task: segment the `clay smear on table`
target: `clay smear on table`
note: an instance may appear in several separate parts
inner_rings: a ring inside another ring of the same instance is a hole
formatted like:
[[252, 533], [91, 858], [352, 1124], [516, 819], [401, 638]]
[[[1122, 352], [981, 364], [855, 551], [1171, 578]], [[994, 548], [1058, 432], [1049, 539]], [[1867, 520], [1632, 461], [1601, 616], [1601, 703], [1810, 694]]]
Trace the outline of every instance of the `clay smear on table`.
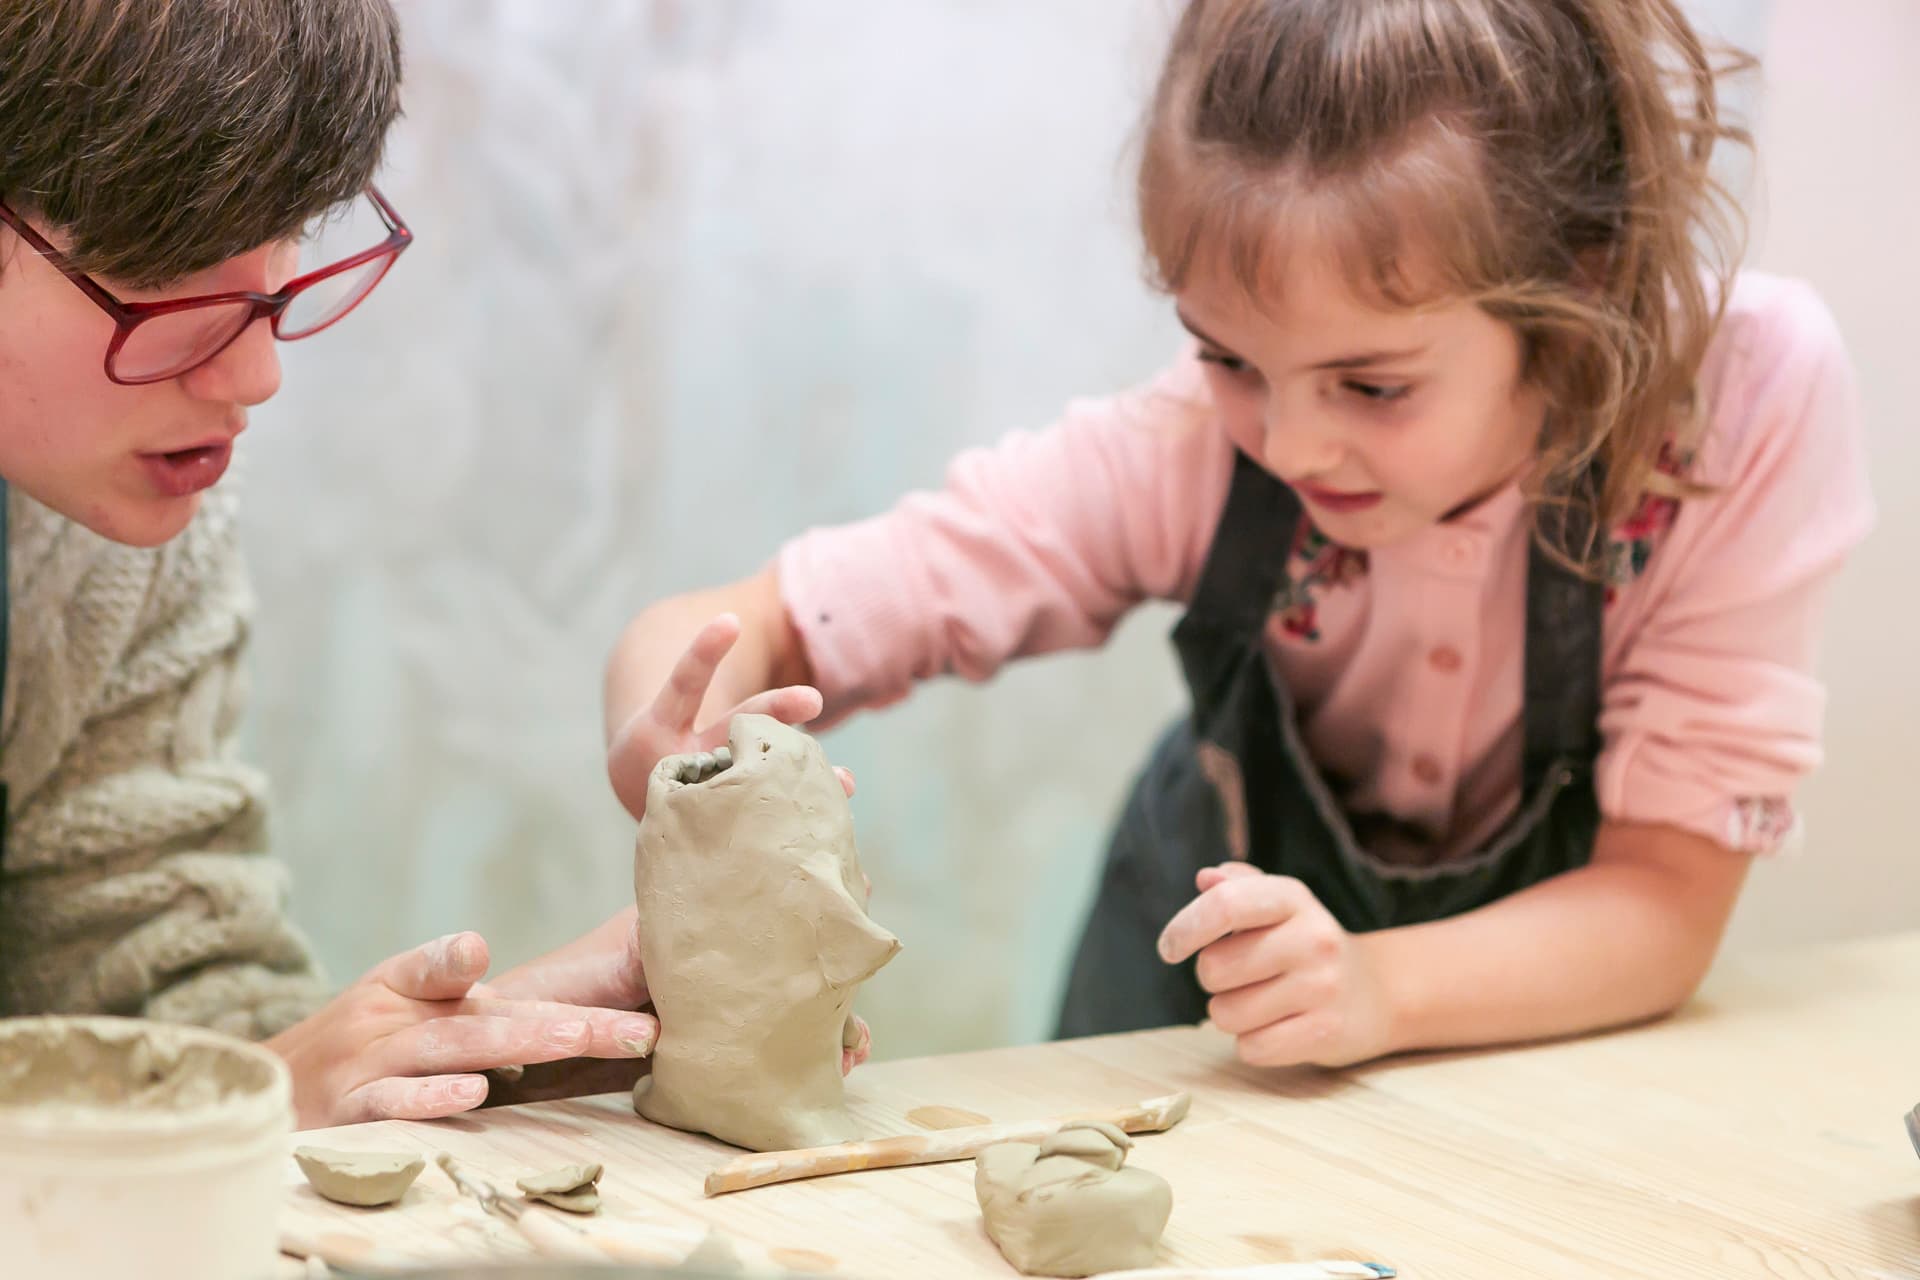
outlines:
[[314, 1190], [329, 1201], [357, 1207], [380, 1207], [399, 1201], [425, 1166], [424, 1157], [414, 1153], [346, 1151], [313, 1147], [302, 1147], [294, 1149], [293, 1158]]
[[976, 1159], [975, 1187], [986, 1230], [1008, 1261], [1025, 1274], [1080, 1277], [1150, 1265], [1171, 1213], [1172, 1199], [1169, 1183], [1150, 1171], [1122, 1167], [1133, 1144], [1124, 1132], [1106, 1123], [1090, 1122], [1067, 1126], [1037, 1143], [1007, 1142], [983, 1150]]
[[634, 1107], [644, 1117], [758, 1151], [825, 1145], [859, 1136], [847, 1112], [840, 1066], [856, 989], [899, 951], [899, 940], [869, 917], [847, 798], [822, 749], [811, 737], [769, 717], [745, 714], [732, 720], [728, 747], [715, 753], [667, 758], [653, 772], [634, 862], [641, 956], [662, 1030], [649, 1074], [635, 1086]]

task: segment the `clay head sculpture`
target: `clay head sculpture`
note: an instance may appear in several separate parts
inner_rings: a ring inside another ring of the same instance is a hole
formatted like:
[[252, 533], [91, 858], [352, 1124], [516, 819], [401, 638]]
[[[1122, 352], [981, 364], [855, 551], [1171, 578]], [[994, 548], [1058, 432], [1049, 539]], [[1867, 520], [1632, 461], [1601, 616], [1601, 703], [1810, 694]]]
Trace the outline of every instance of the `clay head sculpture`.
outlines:
[[1025, 1274], [1078, 1277], [1150, 1265], [1171, 1213], [1172, 1199], [1168, 1182], [1151, 1172], [1123, 1167], [1132, 1140], [1111, 1124], [1088, 1122], [1066, 1126], [1037, 1143], [1007, 1142], [987, 1148], [976, 1158], [975, 1187], [987, 1232], [1009, 1262]]
[[728, 747], [710, 754], [668, 757], [653, 770], [635, 860], [641, 958], [662, 1030], [649, 1073], [634, 1089], [635, 1108], [648, 1119], [759, 1151], [826, 1145], [859, 1137], [845, 1107], [840, 1053], [857, 987], [892, 958], [901, 943], [868, 917], [847, 799], [820, 746], [809, 736], [767, 716], [743, 715], [732, 720]]

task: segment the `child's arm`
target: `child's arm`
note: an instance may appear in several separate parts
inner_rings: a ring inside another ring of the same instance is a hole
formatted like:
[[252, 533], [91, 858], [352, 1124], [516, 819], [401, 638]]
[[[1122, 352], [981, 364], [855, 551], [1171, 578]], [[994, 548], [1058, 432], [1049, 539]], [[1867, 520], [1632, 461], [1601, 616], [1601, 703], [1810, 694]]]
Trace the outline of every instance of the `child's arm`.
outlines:
[[1017, 657], [1101, 644], [1127, 611], [1146, 598], [1182, 599], [1204, 561], [1232, 469], [1232, 446], [1212, 414], [1199, 364], [1189, 354], [1153, 384], [1112, 397], [1078, 402], [1047, 430], [1011, 434], [991, 448], [968, 450], [953, 461], [940, 490], [908, 494], [885, 513], [839, 527], [814, 529], [783, 546], [772, 566], [741, 582], [664, 601], [633, 620], [612, 657], [605, 688], [610, 777], [626, 808], [639, 815], [651, 765], [670, 750], [710, 750], [723, 739], [729, 712], [746, 704], [792, 722], [832, 723], [859, 709], [896, 702], [921, 681], [947, 675], [980, 682]]
[[1217, 1027], [1236, 1036], [1241, 1056], [1252, 1063], [1344, 1065], [1399, 1051], [1497, 1044], [1591, 1031], [1666, 1014], [1689, 998], [1710, 964], [1751, 860], [1679, 828], [1606, 822], [1601, 827], [1590, 864], [1448, 921], [1348, 935], [1303, 884], [1290, 878], [1262, 875], [1243, 864], [1201, 872], [1200, 895], [1169, 924], [1161, 939], [1161, 957], [1177, 963], [1198, 952], [1200, 981], [1214, 995], [1208, 1014]]
[[670, 597], [642, 611], [625, 628], [614, 649], [605, 678], [604, 713], [609, 777], [617, 797], [636, 818], [644, 813], [648, 777], [659, 759], [686, 751], [710, 750], [724, 742], [731, 714], [754, 710], [796, 724], [812, 720], [822, 711], [804, 650], [781, 602], [776, 569], [770, 565], [754, 576], [725, 586]]

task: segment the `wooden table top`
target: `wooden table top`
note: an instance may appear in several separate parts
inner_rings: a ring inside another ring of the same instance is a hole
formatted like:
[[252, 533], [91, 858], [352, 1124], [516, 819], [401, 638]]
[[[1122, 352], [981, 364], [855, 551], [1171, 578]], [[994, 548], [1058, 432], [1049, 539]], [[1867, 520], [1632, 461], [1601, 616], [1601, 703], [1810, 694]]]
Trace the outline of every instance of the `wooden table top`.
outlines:
[[[1235, 1061], [1228, 1037], [1191, 1028], [867, 1065], [848, 1081], [854, 1115], [872, 1136], [913, 1131], [916, 1109], [946, 1106], [1009, 1122], [1121, 1105], [1185, 1089], [1195, 1096], [1190, 1117], [1168, 1133], [1141, 1136], [1130, 1159], [1170, 1180], [1176, 1207], [1162, 1249], [1168, 1264], [1223, 1266], [1310, 1258], [1378, 1259], [1412, 1280], [1782, 1277], [1881, 1280], [1920, 1277], [1920, 1166], [1901, 1118], [1920, 1097], [1920, 933], [1723, 961], [1694, 1003], [1671, 1020], [1621, 1033], [1492, 1052], [1415, 1056], [1342, 1072], [1252, 1069]], [[853, 1277], [1014, 1275], [981, 1230], [969, 1163], [855, 1173], [705, 1199], [702, 1177], [735, 1150], [636, 1119], [625, 1095], [490, 1110], [447, 1122], [380, 1122], [297, 1135], [301, 1145], [448, 1153], [510, 1190], [515, 1176], [567, 1162], [604, 1162], [602, 1222], [704, 1222], [776, 1251], [793, 1265]], [[430, 1166], [399, 1206], [370, 1212], [328, 1204], [305, 1187], [290, 1159], [284, 1225], [298, 1232], [374, 1243], [391, 1257], [423, 1265], [528, 1256], [520, 1237], [463, 1205], [446, 1177]]]

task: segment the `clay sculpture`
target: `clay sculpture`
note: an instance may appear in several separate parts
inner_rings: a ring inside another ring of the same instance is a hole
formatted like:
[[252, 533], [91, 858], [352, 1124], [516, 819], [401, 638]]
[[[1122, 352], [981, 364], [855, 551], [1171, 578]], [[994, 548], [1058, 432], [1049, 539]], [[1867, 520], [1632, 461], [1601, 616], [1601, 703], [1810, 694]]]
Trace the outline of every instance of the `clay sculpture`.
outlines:
[[1124, 1132], [1107, 1123], [1091, 1122], [1067, 1126], [1037, 1143], [1007, 1142], [987, 1148], [976, 1158], [975, 1187], [987, 1232], [1010, 1263], [1025, 1274], [1078, 1277], [1148, 1266], [1171, 1214], [1172, 1198], [1168, 1182], [1149, 1171], [1122, 1167], [1132, 1143]]
[[847, 798], [822, 749], [811, 737], [767, 716], [741, 715], [731, 722], [727, 749], [668, 758], [653, 770], [635, 858], [634, 876], [642, 959], [661, 1032], [649, 1074], [636, 1085], [633, 1105], [646, 1118], [758, 1151], [826, 1145], [859, 1137], [846, 1109], [840, 1066], [856, 990], [898, 952], [901, 943], [868, 916]]
[[424, 1158], [412, 1153], [353, 1152], [302, 1146], [293, 1152], [294, 1159], [314, 1190], [327, 1199], [343, 1204], [361, 1207], [383, 1206], [399, 1200], [424, 1167]]

